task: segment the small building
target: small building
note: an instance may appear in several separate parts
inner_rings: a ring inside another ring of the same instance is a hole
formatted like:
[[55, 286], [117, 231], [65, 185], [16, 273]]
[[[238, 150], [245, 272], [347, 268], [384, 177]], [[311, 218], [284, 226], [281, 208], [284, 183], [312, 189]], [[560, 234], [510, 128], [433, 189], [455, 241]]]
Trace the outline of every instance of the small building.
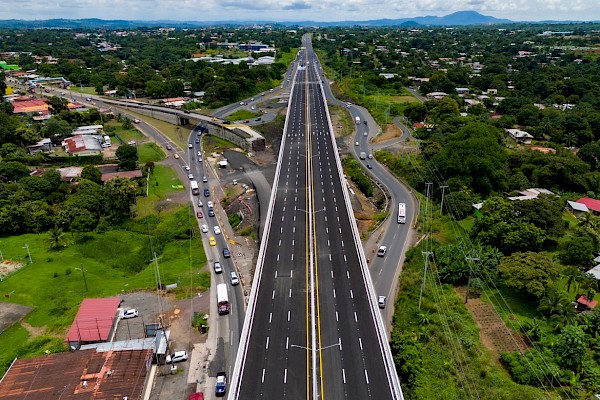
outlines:
[[427, 93], [426, 96], [427, 99], [431, 99], [440, 100], [448, 96], [447, 93], [441, 92], [429, 92], [431, 93]]
[[576, 301], [578, 305], [577, 307], [579, 311], [586, 311], [586, 310], [595, 308], [598, 303], [598, 301], [594, 300], [590, 300], [584, 295], [578, 297]]
[[[596, 266], [586, 272], [586, 274], [588, 274], [593, 275], [596, 279], [600, 280], [600, 264], [597, 264]], [[600, 262], [600, 261], [596, 261], [596, 262]]]
[[455, 89], [459, 96], [463, 96], [469, 94], [469, 88], [463, 87], [457, 87]]
[[525, 131], [523, 131], [519, 129], [506, 129], [506, 130], [511, 138], [520, 144], [527, 144], [525, 145], [531, 144], [533, 137], [532, 135]]
[[576, 202], [571, 201], [567, 201], [567, 209], [571, 212], [577, 217], [578, 217], [584, 213], [588, 213], [589, 211], [588, 207], [584, 204]]
[[83, 168], [84, 167], [80, 167], [75, 166], [71, 167], [66, 167], [57, 169], [61, 177], [61, 181], [69, 183], [74, 181], [78, 179], [81, 175]]
[[38, 99], [30, 99], [23, 101], [13, 101], [13, 114], [38, 115], [49, 112], [49, 107], [45, 100]]
[[33, 155], [40, 152], [46, 152], [50, 151], [52, 143], [50, 138], [43, 138], [35, 144], [33, 145], [27, 146], [28, 152], [32, 155]]
[[103, 138], [102, 136], [86, 135], [78, 135], [67, 138], [63, 140], [62, 145], [65, 151], [66, 152], [72, 155], [85, 156], [96, 155], [100, 155], [102, 152], [102, 147], [101, 145]]
[[142, 171], [140, 170], [134, 170], [132, 171], [122, 171], [106, 173], [103, 173], [101, 177], [102, 182], [105, 182], [111, 179], [116, 178], [125, 178], [132, 179], [141, 178], [142, 176]]
[[600, 215], [600, 200], [593, 199], [588, 197], [585, 197], [578, 200], [577, 199], [577, 203], [584, 204], [592, 213], [596, 215]]
[[72, 324], [66, 336], [66, 340], [72, 349], [78, 349], [81, 345], [92, 343], [105, 342], [110, 340], [116, 327], [118, 319], [118, 308], [122, 300], [116, 296], [111, 298], [90, 298], [84, 299]]

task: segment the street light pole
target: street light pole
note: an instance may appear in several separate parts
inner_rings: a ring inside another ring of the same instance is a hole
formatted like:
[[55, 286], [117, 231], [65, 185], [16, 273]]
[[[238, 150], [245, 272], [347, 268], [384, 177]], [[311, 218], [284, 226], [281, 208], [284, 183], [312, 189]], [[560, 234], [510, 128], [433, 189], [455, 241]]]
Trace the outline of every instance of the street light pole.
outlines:
[[31, 262], [32, 264], [32, 260], [29, 248], [29, 245], [26, 243], [23, 248], [27, 249], [28, 256], [30, 264]]
[[86, 292], [88, 291], [88, 287], [86, 278], [85, 273], [85, 271], [82, 265], [81, 266], [80, 264], [81, 268], [76, 268], [74, 269], [81, 270], [85, 286]]

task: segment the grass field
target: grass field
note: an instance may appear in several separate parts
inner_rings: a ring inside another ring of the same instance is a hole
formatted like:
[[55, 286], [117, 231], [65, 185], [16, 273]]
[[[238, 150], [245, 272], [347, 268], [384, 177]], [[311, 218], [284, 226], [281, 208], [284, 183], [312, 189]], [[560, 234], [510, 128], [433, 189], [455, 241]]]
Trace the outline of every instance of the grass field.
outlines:
[[165, 158], [165, 154], [163, 150], [159, 146], [154, 143], [150, 142], [151, 143], [145, 143], [139, 146], [138, 147], [138, 154], [140, 163], [153, 162], [157, 162]]
[[169, 195], [170, 194], [183, 189], [174, 189], [177, 187], [183, 185], [177, 174], [172, 168], [161, 166], [163, 165], [155, 165], [149, 177], [148, 197], [141, 197], [137, 199], [137, 209], [139, 217], [145, 217], [145, 216], [158, 213], [158, 210], [168, 209], [166, 202]]
[[140, 114], [136, 113], [128, 109], [123, 111], [142, 120], [155, 128], [168, 137], [172, 141], [178, 145], [182, 149], [187, 149], [187, 139], [189, 135], [189, 129], [185, 127], [178, 126], [153, 118]]
[[257, 113], [251, 112], [247, 110], [239, 110], [227, 116], [227, 120], [236, 121], [242, 120], [253, 119], [260, 115]]

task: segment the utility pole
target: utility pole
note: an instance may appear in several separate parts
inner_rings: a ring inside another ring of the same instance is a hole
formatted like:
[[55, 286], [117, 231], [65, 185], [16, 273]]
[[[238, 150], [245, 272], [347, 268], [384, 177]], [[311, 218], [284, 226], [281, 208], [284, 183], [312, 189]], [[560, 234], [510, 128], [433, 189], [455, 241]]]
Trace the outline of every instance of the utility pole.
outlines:
[[472, 276], [472, 262], [474, 261], [478, 261], [481, 259], [479, 258], [475, 258], [471, 256], [467, 256], [466, 259], [468, 263], [469, 267], [469, 276], [466, 291], [465, 300], [465, 304], [468, 302], [469, 292]]
[[423, 254], [425, 256], [424, 273], [423, 279], [420, 292], [419, 299], [419, 304], [418, 306], [420, 310], [421, 308], [421, 302], [426, 282], [426, 277], [428, 266], [429, 257], [434, 253], [429, 251], [430, 252], [422, 252], [422, 256]]
[[444, 201], [445, 189], [448, 188], [448, 185], [441, 185], [440, 187], [442, 191], [442, 196], [440, 208], [440, 214], [443, 214], [443, 205]]
[[426, 200], [425, 211], [425, 215], [427, 215], [428, 210], [428, 206], [430, 194], [430, 187], [434, 184], [431, 182], [426, 182]]
[[80, 267], [82, 268], [76, 268], [74, 269], [78, 269], [82, 271], [82, 274], [85, 286], [86, 292], [88, 291], [88, 287], [86, 278], [85, 273], [85, 271], [82, 264], [80, 264]]

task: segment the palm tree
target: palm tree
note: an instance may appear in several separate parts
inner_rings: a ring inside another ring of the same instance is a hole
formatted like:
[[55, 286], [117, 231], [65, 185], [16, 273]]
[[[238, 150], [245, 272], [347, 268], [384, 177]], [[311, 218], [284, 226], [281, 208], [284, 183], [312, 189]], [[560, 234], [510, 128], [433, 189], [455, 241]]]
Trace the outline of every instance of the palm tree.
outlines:
[[541, 338], [541, 325], [538, 319], [534, 318], [533, 320], [525, 322], [521, 327], [521, 331], [527, 336], [529, 342], [538, 342]]
[[548, 291], [546, 295], [540, 300], [540, 304], [538, 310], [548, 316], [551, 316], [560, 312], [564, 307], [569, 306], [570, 308], [570, 304], [564, 292], [559, 292], [556, 288]]
[[563, 276], [567, 278], [567, 292], [570, 292], [571, 286], [574, 282], [578, 284], [583, 281], [583, 280], [585, 276], [583, 272], [576, 266], [570, 266], [564, 270]]
[[65, 243], [65, 234], [64, 234], [62, 229], [56, 226], [55, 226], [48, 231], [48, 241], [51, 249], [55, 250], [66, 246]]
[[566, 326], [575, 324], [578, 318], [578, 314], [574, 307], [568, 303], [552, 315], [549, 320], [554, 330], [557, 331]]

